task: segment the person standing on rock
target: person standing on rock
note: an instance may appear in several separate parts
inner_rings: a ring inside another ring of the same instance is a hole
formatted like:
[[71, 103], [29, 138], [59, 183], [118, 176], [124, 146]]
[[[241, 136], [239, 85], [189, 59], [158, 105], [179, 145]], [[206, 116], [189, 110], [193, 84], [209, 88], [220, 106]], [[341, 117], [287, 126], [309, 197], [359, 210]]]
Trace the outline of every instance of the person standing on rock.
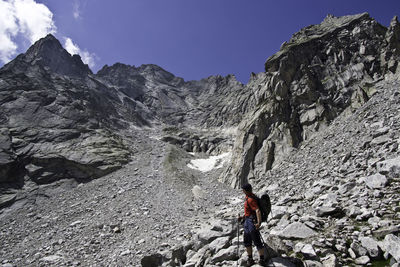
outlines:
[[258, 206], [257, 200], [256, 200], [252, 191], [252, 186], [249, 184], [245, 184], [242, 186], [243, 192], [246, 196], [244, 206], [244, 216], [238, 216], [238, 221], [244, 221], [244, 245], [246, 249], [248, 255], [247, 266], [250, 266], [254, 264], [252, 247], [253, 243], [256, 247], [259, 253], [260, 260], [259, 264], [264, 266], [264, 247], [260, 237], [259, 229], [261, 225], [261, 212]]

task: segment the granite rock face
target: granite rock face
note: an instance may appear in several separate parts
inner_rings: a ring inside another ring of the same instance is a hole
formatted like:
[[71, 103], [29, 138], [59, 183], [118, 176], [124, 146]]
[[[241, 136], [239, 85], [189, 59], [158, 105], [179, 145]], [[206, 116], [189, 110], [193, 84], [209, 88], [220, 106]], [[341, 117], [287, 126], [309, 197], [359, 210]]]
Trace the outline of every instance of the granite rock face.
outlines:
[[[130, 66], [118, 63], [110, 67], [104, 66], [96, 75], [83, 63], [78, 55], [71, 56], [54, 36], [49, 35], [35, 43], [26, 53], [21, 55], [0, 69], [0, 183], [2, 188], [15, 189], [21, 188], [27, 180], [40, 184], [50, 183], [62, 179], [90, 180], [104, 175], [119, 168], [128, 162], [134, 151], [126, 145], [126, 134], [133, 128], [161, 127], [172, 125], [181, 129], [187, 127], [234, 127], [251, 107], [250, 94], [242, 93], [244, 86], [231, 75], [226, 77], [212, 76], [202, 80], [187, 82], [155, 65]], [[204, 141], [195, 136], [186, 139], [181, 145], [188, 151], [211, 153], [224, 149], [225, 137], [221, 138], [216, 134]], [[181, 137], [172, 135], [168, 140]]]
[[82, 63], [79, 57], [69, 55], [55, 38], [50, 35], [36, 42], [26, 53], [19, 56], [0, 70], [0, 93], [1, 147], [0, 162], [1, 168], [0, 181], [8, 186], [20, 187], [23, 180], [30, 179], [38, 183], [46, 183], [65, 178], [88, 180], [101, 176], [114, 170], [127, 162], [131, 153], [121, 138], [110, 130], [124, 127], [123, 119], [129, 119], [138, 123], [146, 123], [137, 113], [128, 117], [126, 113], [117, 110], [124, 105], [119, 100], [117, 92], [110, 90], [92, 78], [92, 74], [88, 67]]
[[386, 75], [395, 73], [398, 67], [389, 62], [392, 58], [398, 62], [398, 20], [394, 18], [388, 30], [365, 13], [359, 15], [340, 17], [329, 16], [319, 25], [308, 26], [292, 36], [289, 42], [283, 44], [280, 51], [268, 59], [265, 64], [266, 72], [255, 75], [248, 85], [257, 88], [256, 95], [257, 108], [248, 113], [241, 123], [233, 151], [232, 163], [220, 180], [237, 187], [249, 179], [260, 179], [265, 172], [278, 165], [285, 157], [318, 132], [327, 127], [341, 113], [354, 111], [366, 102], [375, 93], [374, 84]]
[[53, 35], [49, 35], [45, 38], [43, 38], [36, 42], [33, 46], [28, 49], [26, 53], [20, 55], [14, 60], [3, 67], [3, 70], [8, 70], [19, 73], [27, 73], [34, 74], [40, 68], [62, 75], [77, 77], [83, 77], [92, 73], [88, 66], [83, 63], [79, 55], [72, 56], [65, 50], [57, 39]]
[[158, 66], [154, 65], [144, 65], [137, 67], [118, 63], [111, 66], [104, 66], [96, 75], [100, 80], [124, 93], [137, 103], [146, 107], [151, 116], [158, 118], [161, 122], [172, 125], [183, 127], [193, 126], [200, 127], [214, 127], [223, 126], [227, 127], [238, 124], [242, 118], [242, 114], [250, 110], [254, 105], [254, 101], [251, 103], [251, 95], [243, 90], [244, 85], [237, 81], [233, 75], [229, 75], [225, 77], [219, 76], [213, 76], [197, 81], [185, 81], [181, 78], [177, 77]]

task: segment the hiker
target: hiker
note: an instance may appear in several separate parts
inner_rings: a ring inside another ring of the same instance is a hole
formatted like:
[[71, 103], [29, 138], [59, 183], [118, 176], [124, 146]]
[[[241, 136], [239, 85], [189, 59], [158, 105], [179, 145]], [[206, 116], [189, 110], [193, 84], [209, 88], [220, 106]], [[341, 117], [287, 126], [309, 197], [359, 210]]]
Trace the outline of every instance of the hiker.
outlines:
[[249, 184], [244, 184], [242, 187], [244, 195], [246, 195], [244, 207], [244, 216], [238, 216], [238, 220], [244, 222], [244, 245], [246, 249], [248, 255], [247, 266], [251, 266], [255, 263], [253, 259], [252, 248], [253, 241], [258, 251], [260, 260], [259, 264], [264, 266], [264, 249], [262, 241], [261, 241], [259, 229], [262, 221], [261, 216], [261, 212], [258, 206], [256, 198], [251, 197], [255, 195], [252, 192], [252, 186]]

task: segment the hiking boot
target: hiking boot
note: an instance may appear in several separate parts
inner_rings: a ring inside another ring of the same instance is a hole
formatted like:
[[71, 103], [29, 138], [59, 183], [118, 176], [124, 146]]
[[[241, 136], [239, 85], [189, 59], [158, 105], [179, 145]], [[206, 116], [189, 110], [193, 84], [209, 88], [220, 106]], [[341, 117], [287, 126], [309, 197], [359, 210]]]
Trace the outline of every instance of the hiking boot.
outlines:
[[248, 258], [246, 262], [246, 266], [251, 266], [256, 262], [252, 259], [254, 258]]

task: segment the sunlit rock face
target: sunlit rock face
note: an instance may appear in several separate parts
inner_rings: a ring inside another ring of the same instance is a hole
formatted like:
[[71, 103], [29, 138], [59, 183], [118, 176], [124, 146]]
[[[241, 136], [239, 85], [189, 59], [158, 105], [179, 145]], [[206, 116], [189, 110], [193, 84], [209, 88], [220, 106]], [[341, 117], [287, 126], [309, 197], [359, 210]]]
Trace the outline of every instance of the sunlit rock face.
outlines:
[[[171, 126], [177, 129], [194, 128], [202, 129], [228, 127], [234, 127], [240, 122], [243, 115], [255, 105], [249, 92], [244, 93], [244, 85], [237, 81], [233, 75], [208, 77], [199, 81], [185, 81], [156, 65], [144, 65], [137, 67], [117, 63], [110, 67], [105, 65], [97, 74], [93, 74], [77, 55], [71, 56], [54, 36], [49, 35], [37, 41], [25, 54], [20, 55], [0, 69], [0, 120], [1, 124], [0, 139], [0, 182], [4, 188], [21, 188], [27, 180], [40, 184], [50, 183], [58, 180], [71, 178], [82, 181], [94, 179], [120, 168], [129, 161], [134, 152], [126, 143], [125, 133], [129, 133], [130, 129], [160, 129]], [[205, 139], [192, 135], [181, 145], [188, 151], [220, 152], [217, 148], [224, 139], [217, 136], [209, 136]]]
[[235, 143], [231, 163], [221, 180], [236, 187], [251, 178], [260, 178], [264, 173], [280, 163], [285, 157], [320, 130], [326, 128], [342, 112], [352, 112], [364, 104], [375, 92], [373, 84], [388, 75], [396, 73], [399, 54], [398, 24], [397, 17], [393, 19], [388, 30], [365, 13], [359, 15], [340, 17], [327, 16], [321, 24], [307, 27], [293, 35], [291, 39], [283, 44], [280, 51], [268, 59], [265, 64], [266, 72], [255, 75], [249, 84], [255, 91], [257, 105], [255, 109], [248, 113], [239, 126], [239, 133]]

